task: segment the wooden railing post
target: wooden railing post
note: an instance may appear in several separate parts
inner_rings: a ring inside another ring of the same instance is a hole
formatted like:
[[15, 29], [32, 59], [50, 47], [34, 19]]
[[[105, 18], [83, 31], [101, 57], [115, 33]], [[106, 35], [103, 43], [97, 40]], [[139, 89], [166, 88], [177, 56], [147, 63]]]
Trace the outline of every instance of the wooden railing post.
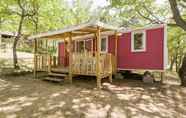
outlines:
[[112, 84], [112, 56], [113, 55], [109, 54], [109, 80]]
[[46, 49], [48, 61], [48, 73], [51, 73], [51, 60], [52, 62], [51, 56], [49, 52], [49, 49], [48, 40], [46, 40], [46, 47], [47, 51]]
[[53, 56], [53, 66], [56, 67], [57, 65], [57, 61], [56, 58], [57, 60], [56, 56]]
[[97, 45], [96, 58], [96, 70], [97, 84], [98, 89], [101, 89], [101, 81], [100, 68], [100, 49], [101, 51], [100, 46], [101, 41], [100, 36], [100, 27], [97, 27], [97, 32], [96, 33], [97, 39], [96, 37], [97, 41]]
[[41, 55], [41, 61], [40, 59], [41, 63], [41, 70], [44, 71], [44, 69], [43, 64], [44, 66], [43, 61], [44, 55]]
[[48, 73], [51, 73], [51, 56], [52, 55], [48, 54]]
[[68, 47], [69, 45], [68, 49], [69, 47], [69, 79], [71, 84], [72, 82], [72, 45], [71, 47], [72, 43], [72, 33], [70, 31], [69, 36], [69, 42], [67, 43], [69, 43]]

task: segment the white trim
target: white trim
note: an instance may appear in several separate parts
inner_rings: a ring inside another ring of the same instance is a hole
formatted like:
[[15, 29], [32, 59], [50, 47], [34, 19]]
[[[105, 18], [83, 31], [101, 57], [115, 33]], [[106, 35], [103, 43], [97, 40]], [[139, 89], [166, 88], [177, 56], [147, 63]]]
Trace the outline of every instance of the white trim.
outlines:
[[167, 40], [167, 25], [164, 25], [164, 40], [163, 38], [164, 42], [163, 45], [164, 43], [163, 47], [164, 45], [163, 50], [163, 67], [165, 71], [168, 67], [168, 53]]
[[161, 28], [167, 25], [168, 24], [156, 24], [151, 26], [147, 26], [140, 28], [132, 29], [128, 29], [120, 28], [119, 32], [123, 33], [127, 33], [135, 31], [144, 30], [149, 30], [154, 29]]
[[102, 54], [103, 53], [107, 53], [108, 51], [108, 36], [101, 36], [101, 40], [100, 47], [101, 48], [102, 43], [102, 39], [105, 38], [106, 40], [106, 50], [104, 51], [103, 52], [100, 48]]
[[[144, 30], [137, 30], [139, 31], [135, 31], [131, 32], [131, 52], [145, 52], [146, 50], [146, 31]], [[143, 48], [144, 49], [134, 49], [134, 35], [138, 33], [142, 33], [143, 35], [142, 40], [143, 44], [142, 42]]]

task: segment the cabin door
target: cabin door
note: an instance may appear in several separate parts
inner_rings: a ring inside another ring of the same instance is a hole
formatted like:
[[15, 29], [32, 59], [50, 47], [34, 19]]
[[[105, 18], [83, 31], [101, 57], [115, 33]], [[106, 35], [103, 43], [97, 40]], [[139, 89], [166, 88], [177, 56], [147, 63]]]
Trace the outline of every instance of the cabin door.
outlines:
[[64, 67], [68, 66], [68, 59], [69, 55], [65, 47], [65, 45], [68, 45], [66, 43], [62, 42], [58, 44], [60, 45], [59, 46], [58, 49], [59, 47], [58, 57], [59, 65], [64, 66]]

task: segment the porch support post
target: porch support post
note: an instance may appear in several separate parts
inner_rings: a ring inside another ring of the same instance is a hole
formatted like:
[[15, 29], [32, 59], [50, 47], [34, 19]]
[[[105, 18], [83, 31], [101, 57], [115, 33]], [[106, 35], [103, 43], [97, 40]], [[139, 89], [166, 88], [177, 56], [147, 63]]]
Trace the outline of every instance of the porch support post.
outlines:
[[33, 69], [34, 78], [36, 78], [37, 74], [36, 76], [37, 72], [37, 54], [36, 56], [37, 50], [37, 39], [34, 39], [34, 71]]
[[94, 37], [91, 41], [91, 52], [93, 55], [94, 49], [93, 50], [94, 43], [93, 45], [94, 41]]
[[46, 47], [48, 59], [48, 74], [51, 73], [51, 60], [52, 62], [51, 56], [49, 52], [48, 40], [46, 40]]
[[100, 68], [100, 47], [101, 49], [100, 44], [101, 43], [100, 36], [100, 27], [97, 27], [96, 37], [97, 41], [97, 45], [96, 58], [96, 72], [97, 84], [97, 88], [100, 89], [101, 89], [101, 81]]
[[115, 33], [115, 65], [114, 70], [115, 68], [114, 72], [117, 73], [117, 55], [118, 51], [117, 53], [118, 47], [118, 35], [116, 31]]
[[165, 77], [165, 72], [160, 72], [161, 78], [161, 82], [162, 84]]
[[66, 42], [67, 44], [66, 39], [64, 39], [64, 55], [65, 55], [63, 60], [63, 57], [60, 57], [60, 60], [61, 58], [63, 63], [62, 64], [64, 67], [67, 66], [67, 60], [66, 55], [67, 51], [67, 47]]
[[70, 32], [69, 35], [69, 43], [68, 41], [69, 45], [68, 44], [69, 48], [68, 46], [69, 49], [69, 80], [72, 85], [72, 32]]

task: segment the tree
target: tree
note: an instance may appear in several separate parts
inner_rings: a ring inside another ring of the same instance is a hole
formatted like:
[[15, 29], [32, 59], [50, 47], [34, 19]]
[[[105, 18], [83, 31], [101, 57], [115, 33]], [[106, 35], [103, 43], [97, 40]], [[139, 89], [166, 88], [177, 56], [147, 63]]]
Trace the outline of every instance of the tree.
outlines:
[[[176, 0], [169, 0], [170, 6], [172, 11], [173, 17], [173, 18], [178, 26], [181, 27], [185, 32], [186, 30], [186, 20], [184, 19], [183, 18], [180, 13], [179, 8], [178, 10], [178, 5]], [[186, 54], [185, 52], [185, 56], [184, 56], [182, 65], [180, 69], [179, 70], [179, 75], [181, 79], [183, 87], [184, 86], [186, 86]], [[186, 2], [186, 1], [183, 0], [182, 2]]]
[[[168, 31], [168, 37], [169, 35], [168, 42], [168, 48], [169, 54], [170, 70], [173, 71], [175, 69], [177, 73], [178, 71], [181, 66], [181, 65], [183, 58], [185, 52], [186, 52], [185, 48], [186, 50], [186, 42], [185, 37], [186, 39], [186, 34], [183, 29], [182, 29], [178, 27], [171, 27], [173, 28], [169, 28]], [[175, 40], [176, 39], [178, 40]]]
[[[18, 64], [16, 48], [17, 48], [18, 41], [20, 40], [22, 33], [23, 25], [27, 17], [30, 17], [35, 15], [36, 11], [35, 6], [35, 2], [36, 4], [37, 0], [6, 0], [5, 2], [5, 0], [1, 3], [3, 3], [3, 7], [1, 8], [1, 12], [2, 14], [12, 16], [11, 22], [12, 20], [12, 22], [19, 21], [15, 23], [17, 27], [16, 29], [18, 30], [14, 30], [16, 33], [16, 35], [14, 39], [13, 46], [13, 65], [15, 69], [20, 67], [18, 65]], [[12, 25], [11, 27], [13, 27]]]
[[[186, 11], [185, 12], [186, 4], [185, 6], [186, 1], [184, 0], [170, 0], [159, 7], [156, 3], [156, 0], [145, 0], [141, 1], [137, 0], [108, 0], [110, 1], [112, 6], [120, 10], [120, 16], [124, 18], [124, 26], [138, 26], [148, 24], [167, 23], [169, 27], [169, 28], [178, 27], [182, 28], [186, 32], [186, 21], [184, 18]], [[186, 55], [185, 53], [185, 58], [183, 58], [185, 48], [183, 40], [185, 37], [185, 32], [184, 33], [179, 33], [183, 31], [178, 30], [181, 31], [177, 33], [180, 35], [172, 36], [170, 37], [169, 44], [169, 49], [171, 49], [171, 53], [173, 58], [171, 58], [171, 60], [172, 64], [176, 63], [176, 68], [180, 67], [180, 63], [183, 62], [181, 67], [179, 70], [179, 74], [182, 81], [182, 85], [186, 86]], [[173, 15], [173, 20], [172, 18], [170, 13], [172, 12]], [[176, 30], [174, 29], [172, 33], [174, 33]], [[177, 51], [173, 50], [171, 48], [175, 49], [175, 47]], [[170, 4], [170, 8], [169, 6], [168, 4]]]

